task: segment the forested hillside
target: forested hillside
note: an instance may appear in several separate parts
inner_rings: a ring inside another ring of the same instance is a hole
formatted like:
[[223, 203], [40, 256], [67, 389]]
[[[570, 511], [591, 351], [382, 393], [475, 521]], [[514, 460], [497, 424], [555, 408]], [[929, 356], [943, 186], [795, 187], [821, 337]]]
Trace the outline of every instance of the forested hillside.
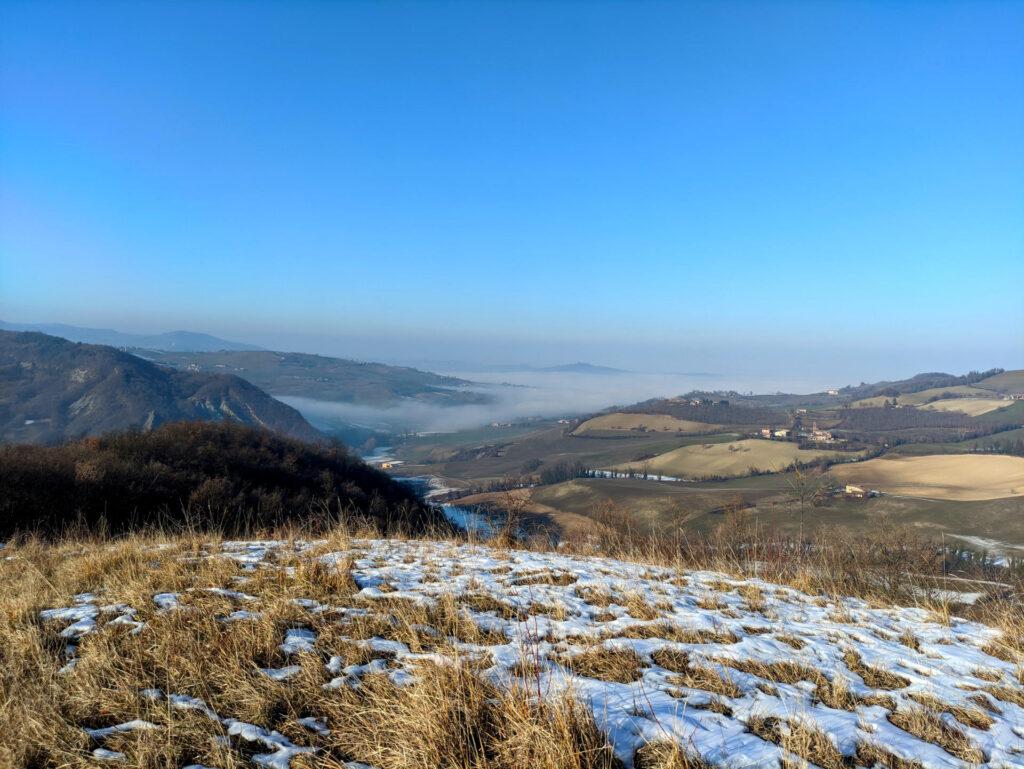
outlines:
[[315, 527], [332, 525], [341, 518], [366, 517], [384, 530], [399, 529], [422, 532], [432, 527], [445, 528], [443, 515], [421, 503], [410, 488], [364, 463], [339, 444], [314, 446], [259, 430], [226, 423], [181, 423], [162, 426], [149, 433], [125, 432], [53, 446], [8, 445], [0, 447], [0, 538], [21, 530], [54, 534], [71, 525], [117, 533], [155, 525], [175, 527], [185, 525], [237, 535], [289, 522]]
[[308, 442], [324, 438], [293, 408], [275, 399], [246, 380], [233, 375], [170, 370], [111, 347], [77, 343], [39, 333], [0, 331], [0, 440], [27, 443], [47, 443], [131, 428], [147, 431], [164, 423], [184, 420], [229, 421], [267, 428]]

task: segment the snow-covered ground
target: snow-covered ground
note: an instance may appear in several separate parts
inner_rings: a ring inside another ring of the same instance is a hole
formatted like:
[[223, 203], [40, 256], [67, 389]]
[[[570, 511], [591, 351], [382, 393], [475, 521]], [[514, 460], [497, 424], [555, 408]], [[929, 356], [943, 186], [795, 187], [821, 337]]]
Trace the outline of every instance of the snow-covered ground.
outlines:
[[[338, 569], [350, 564], [359, 592], [337, 607], [312, 599], [295, 599], [311, 616], [331, 612], [340, 618], [367, 611], [378, 600], [406, 600], [428, 606], [453, 595], [493, 643], [453, 643], [453, 648], [489, 681], [505, 688], [521, 682], [540, 697], [572, 696], [585, 703], [626, 767], [632, 766], [636, 751], [649, 742], [675, 741], [713, 765], [725, 767], [778, 766], [782, 760], [801, 761], [786, 749], [788, 737], [803, 730], [824, 734], [847, 766], [866, 765], [865, 754], [913, 761], [925, 769], [980, 765], [1024, 767], [1024, 712], [1019, 671], [1014, 664], [987, 654], [985, 648], [999, 636], [994, 628], [954, 618], [947, 624], [920, 608], [875, 608], [853, 597], [835, 600], [752, 579], [741, 580], [711, 572], [685, 572], [607, 559], [499, 549], [451, 542], [355, 539], [347, 549], [324, 554], [322, 543], [230, 542], [207, 554], [208, 558], [232, 558], [251, 571], [271, 567], [297, 550]], [[367, 664], [347, 666], [321, 648], [330, 681], [325, 688], [358, 687], [364, 675], [384, 674], [401, 687], [413, 682], [423, 661], [453, 665], [453, 656], [415, 652], [399, 641], [381, 637], [357, 640], [379, 656]], [[254, 763], [272, 769], [288, 769], [294, 757], [317, 751], [256, 724], [244, 723], [213, 711], [202, 700], [153, 689], [139, 694], [219, 720], [227, 734], [257, 746]], [[145, 629], [136, 607], [105, 603], [101, 594], [83, 593], [69, 606], [43, 611], [41, 620], [62, 626], [68, 666], [73, 667], [77, 639], [119, 623], [137, 634]], [[959, 735], [981, 761], [968, 761], [899, 727], [899, 714], [920, 712], [927, 705], [946, 734]], [[245, 577], [213, 589], [239, 606], [222, 621], [241, 622], [260, 616], [260, 600], [245, 593]], [[153, 727], [142, 720], [91, 731], [97, 762], [123, 762], [124, 757], [102, 745], [109, 734]], [[308, 627], [292, 627], [283, 632], [280, 649], [289, 657], [316, 649], [317, 635]], [[165, 592], [151, 597], [160, 612], [183, 611], [185, 596]], [[311, 715], [303, 725], [313, 734], [329, 731], [333, 725]], [[288, 665], [262, 672], [284, 682], [300, 668]]]

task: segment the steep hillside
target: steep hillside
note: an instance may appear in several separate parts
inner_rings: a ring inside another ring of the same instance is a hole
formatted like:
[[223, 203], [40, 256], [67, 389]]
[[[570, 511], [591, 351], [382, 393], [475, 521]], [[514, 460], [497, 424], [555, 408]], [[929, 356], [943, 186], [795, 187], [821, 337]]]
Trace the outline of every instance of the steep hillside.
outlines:
[[384, 406], [408, 399], [444, 405], [487, 402], [486, 396], [464, 389], [472, 383], [455, 377], [444, 376], [411, 368], [361, 362], [309, 354], [260, 351], [236, 352], [225, 351], [201, 353], [145, 353], [148, 359], [180, 369], [203, 372], [236, 374], [275, 396], [290, 396], [337, 402]]
[[38, 333], [0, 331], [0, 440], [27, 443], [46, 443], [130, 428], [148, 430], [167, 422], [190, 420], [218, 421], [227, 420], [267, 428], [295, 438], [311, 441], [324, 437], [295, 410], [271, 397], [252, 384], [236, 376], [170, 370], [110, 347], [77, 343]]

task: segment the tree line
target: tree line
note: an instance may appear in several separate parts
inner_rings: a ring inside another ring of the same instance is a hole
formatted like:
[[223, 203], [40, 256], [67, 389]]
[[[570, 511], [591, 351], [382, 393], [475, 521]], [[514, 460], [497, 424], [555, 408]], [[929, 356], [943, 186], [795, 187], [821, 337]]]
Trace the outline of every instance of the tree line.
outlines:
[[327, 526], [341, 517], [365, 517], [384, 529], [424, 530], [431, 526], [444, 526], [444, 515], [420, 501], [414, 491], [360, 460], [339, 443], [314, 446], [261, 430], [228, 423], [187, 422], [164, 425], [148, 433], [129, 431], [64, 443], [56, 446], [12, 445], [0, 446], [0, 537], [28, 530], [51, 535], [72, 526], [115, 534], [154, 526], [211, 529], [234, 535], [273, 527], [292, 521], [314, 526], [319, 519]]

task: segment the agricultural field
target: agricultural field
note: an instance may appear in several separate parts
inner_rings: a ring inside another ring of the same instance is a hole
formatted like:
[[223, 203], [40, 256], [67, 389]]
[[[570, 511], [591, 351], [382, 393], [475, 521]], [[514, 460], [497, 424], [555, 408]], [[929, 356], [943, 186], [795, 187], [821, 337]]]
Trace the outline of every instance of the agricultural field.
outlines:
[[[631, 531], [654, 534], [707, 533], [727, 520], [727, 511], [743, 508], [746, 516], [765, 530], [795, 536], [802, 529], [793, 495], [793, 473], [780, 473], [712, 482], [680, 483], [632, 479], [583, 478], [516, 491], [524, 500], [523, 511], [537, 527], [569, 538], [595, 534], [608, 512], [628, 519]], [[994, 543], [984, 548], [1024, 557], [1024, 500], [1020, 497], [968, 501], [885, 495], [869, 499], [826, 497], [807, 509], [802, 532], [833, 537], [840, 530], [869, 537], [884, 528], [909, 528], [938, 542], [941, 537], [963, 537], [977, 550], [984, 541]], [[505, 493], [492, 493], [462, 499], [459, 504], [482, 504], [501, 509], [506, 501]]]
[[854, 464], [835, 466], [830, 470], [830, 475], [839, 482], [867, 486], [892, 494], [943, 500], [986, 500], [1007, 497], [1024, 496], [1024, 458], [998, 455], [945, 454], [940, 455], [882, 457]]
[[805, 450], [790, 442], [753, 439], [745, 439], [726, 443], [703, 443], [682, 447], [641, 462], [632, 462], [612, 468], [621, 471], [644, 471], [683, 478], [705, 478], [749, 475], [752, 470], [758, 472], [776, 472], [786, 469], [795, 462], [806, 463], [821, 459], [840, 460], [851, 457], [848, 453], [825, 450]]
[[973, 417], [1010, 406], [1012, 402], [1002, 398], [972, 398], [956, 398], [940, 400], [925, 404], [920, 406], [921, 410], [953, 411], [961, 412]]
[[[623, 431], [612, 436], [576, 435], [565, 430], [563, 425], [548, 423], [517, 433], [513, 427], [506, 433], [491, 431], [485, 435], [471, 434], [462, 439], [458, 433], [441, 436], [422, 436], [397, 447], [395, 453], [405, 464], [401, 465], [401, 474], [432, 474], [454, 481], [452, 485], [463, 485], [467, 482], [483, 482], [521, 475], [530, 462], [541, 461], [536, 470], [562, 462], [579, 462], [589, 467], [605, 467], [634, 461], [643, 456], [656, 456], [686, 445], [735, 440], [736, 435], [687, 436], [669, 432], [653, 432]], [[476, 442], [480, 438], [486, 438], [486, 442]]]
[[[956, 386], [932, 388], [916, 392], [902, 394], [895, 397], [897, 404], [904, 406], [918, 406], [926, 404], [932, 398], [993, 398], [994, 391], [971, 385], [961, 385]], [[893, 400], [891, 396], [876, 396], [855, 401], [850, 405], [853, 407], [880, 407]]]
[[650, 431], [688, 433], [694, 434], [709, 433], [722, 429], [719, 425], [681, 419], [669, 415], [629, 413], [616, 412], [595, 417], [584, 422], [572, 432], [577, 435], [581, 435], [614, 431]]

